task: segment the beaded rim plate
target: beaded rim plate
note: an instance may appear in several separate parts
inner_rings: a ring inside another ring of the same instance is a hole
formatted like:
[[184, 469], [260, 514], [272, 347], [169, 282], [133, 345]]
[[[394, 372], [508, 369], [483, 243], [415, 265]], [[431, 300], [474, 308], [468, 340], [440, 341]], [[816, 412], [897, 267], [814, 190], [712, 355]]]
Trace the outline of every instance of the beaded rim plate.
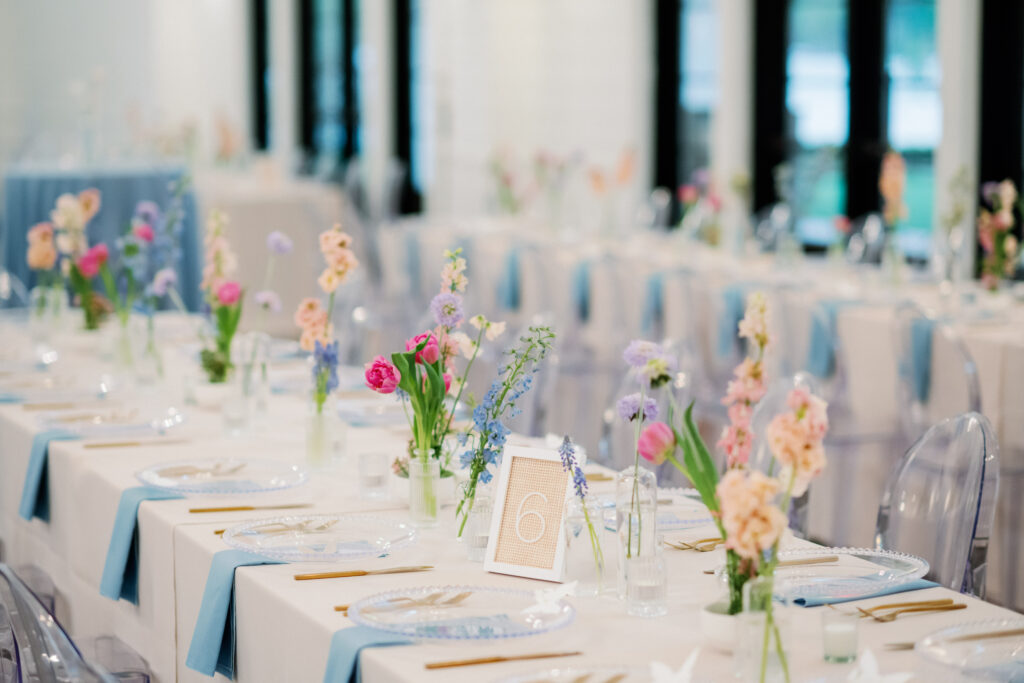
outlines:
[[110, 435], [143, 434], [153, 433], [162, 434], [182, 424], [185, 420], [185, 414], [175, 408], [169, 408], [149, 419], [130, 408], [104, 407], [90, 411], [86, 410], [50, 413], [40, 416], [39, 423], [42, 427], [62, 430], [83, 437]]
[[[530, 591], [492, 587], [459, 585], [414, 587], [381, 593], [360, 600], [349, 607], [348, 616], [356, 624], [415, 639], [452, 641], [508, 639], [544, 634], [570, 625], [575, 620], [575, 609], [563, 599], [557, 602], [557, 612], [550, 613], [526, 611], [537, 603], [537, 595]], [[474, 602], [474, 596], [485, 599]]]
[[[795, 599], [820, 598], [850, 598], [877, 593], [881, 590], [919, 579], [927, 573], [930, 567], [927, 561], [919, 557], [898, 551], [843, 547], [823, 547], [786, 550], [779, 553], [779, 561], [789, 561], [836, 555], [841, 560], [837, 563], [800, 565], [789, 567], [778, 567], [776, 573], [780, 590], [790, 593]], [[862, 560], [866, 565], [843, 563], [844, 558]], [[857, 571], [858, 567], [868, 571]]]
[[1009, 680], [1015, 672], [1018, 676], [1024, 669], [1024, 650], [1021, 646], [1024, 636], [1012, 633], [1004, 637], [986, 638], [980, 636], [1001, 632], [1024, 630], [1024, 617], [969, 622], [935, 631], [916, 643], [915, 652], [922, 658], [947, 669], [951, 667], [957, 668], [963, 673], [988, 674], [980, 677], [989, 680]]
[[159, 463], [137, 473], [136, 478], [144, 484], [179, 493], [202, 494], [230, 494], [257, 493], [288, 489], [305, 483], [309, 476], [307, 470], [302, 466], [284, 462], [269, 460], [237, 458], [208, 458]]
[[411, 544], [416, 540], [416, 531], [410, 524], [368, 514], [293, 515], [246, 522], [227, 529], [222, 536], [225, 543], [234, 548], [263, 555], [269, 558], [291, 562], [310, 561], [348, 561], [382, 557]]

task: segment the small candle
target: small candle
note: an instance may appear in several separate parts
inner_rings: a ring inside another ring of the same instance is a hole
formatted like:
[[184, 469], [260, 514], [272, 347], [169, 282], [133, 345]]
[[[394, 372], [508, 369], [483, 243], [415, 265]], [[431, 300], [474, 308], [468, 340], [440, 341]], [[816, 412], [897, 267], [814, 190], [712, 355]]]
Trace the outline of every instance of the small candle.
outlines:
[[855, 661], [858, 647], [858, 624], [857, 617], [836, 612], [828, 614], [823, 614], [823, 623], [822, 629], [824, 657], [827, 662], [844, 663]]

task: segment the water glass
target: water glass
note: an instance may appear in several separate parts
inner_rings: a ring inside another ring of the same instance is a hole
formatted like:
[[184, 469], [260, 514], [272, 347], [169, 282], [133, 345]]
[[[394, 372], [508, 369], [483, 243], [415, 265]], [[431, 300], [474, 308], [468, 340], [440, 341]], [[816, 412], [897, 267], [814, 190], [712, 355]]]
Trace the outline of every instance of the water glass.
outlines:
[[361, 497], [368, 499], [377, 499], [386, 498], [388, 494], [388, 486], [391, 469], [391, 457], [388, 453], [379, 451], [372, 451], [358, 455], [359, 484]]
[[649, 617], [665, 616], [668, 612], [667, 599], [668, 578], [664, 555], [659, 546], [651, 552], [625, 559], [627, 613], [632, 616]]
[[827, 609], [822, 612], [822, 629], [823, 651], [825, 661], [835, 663], [849, 663], [856, 659], [858, 647], [858, 627], [860, 615], [843, 612], [831, 609]]

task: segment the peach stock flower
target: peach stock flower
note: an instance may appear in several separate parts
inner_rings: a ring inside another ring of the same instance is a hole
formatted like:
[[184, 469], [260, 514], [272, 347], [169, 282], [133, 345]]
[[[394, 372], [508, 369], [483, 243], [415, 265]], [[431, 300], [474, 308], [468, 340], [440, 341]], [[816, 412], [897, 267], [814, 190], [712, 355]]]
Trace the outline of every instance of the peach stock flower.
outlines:
[[765, 437], [773, 456], [783, 466], [780, 475], [783, 482], [791, 482], [793, 496], [800, 496], [806, 491], [810, 481], [824, 469], [826, 462], [823, 440], [828, 428], [827, 404], [802, 387], [791, 391], [787, 400], [791, 412], [780, 414], [773, 419], [766, 430]]
[[904, 159], [898, 152], [890, 151], [884, 155], [878, 183], [879, 191], [883, 199], [883, 218], [887, 226], [892, 226], [907, 216], [907, 208], [903, 200], [906, 181], [906, 165]]
[[781, 536], [787, 525], [786, 516], [774, 502], [780, 490], [779, 484], [776, 480], [756, 471], [730, 470], [721, 479], [716, 490], [720, 506], [722, 524], [726, 534], [726, 547], [734, 551], [742, 558], [757, 563], [761, 559], [762, 553], [773, 546]]
[[27, 262], [30, 268], [34, 270], [49, 270], [54, 267], [58, 256], [54, 241], [54, 231], [52, 223], [44, 222], [35, 225], [28, 231], [27, 238], [28, 243]]
[[743, 466], [749, 459], [753, 443], [750, 424], [754, 406], [761, 400], [766, 390], [763, 363], [764, 353], [770, 343], [769, 318], [766, 298], [761, 292], [755, 292], [748, 297], [744, 318], [739, 322], [739, 336], [749, 340], [754, 355], [744, 359], [734, 370], [734, 377], [729, 383], [722, 404], [727, 407], [730, 424], [724, 428], [717, 445], [726, 455], [729, 468]]

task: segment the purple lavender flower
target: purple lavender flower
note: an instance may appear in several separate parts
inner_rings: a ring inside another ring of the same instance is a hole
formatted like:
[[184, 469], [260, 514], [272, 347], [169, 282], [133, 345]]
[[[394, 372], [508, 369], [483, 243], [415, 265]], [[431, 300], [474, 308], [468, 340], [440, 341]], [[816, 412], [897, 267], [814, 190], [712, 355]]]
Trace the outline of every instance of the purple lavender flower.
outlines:
[[586, 478], [578, 463], [574, 446], [568, 436], [565, 436], [559, 449], [559, 453], [562, 461], [563, 469], [571, 474], [576, 495], [581, 501], [585, 500], [587, 489]]
[[151, 288], [153, 295], [160, 297], [165, 296], [168, 292], [177, 282], [177, 274], [173, 268], [168, 267], [160, 270], [155, 274]]
[[651, 359], [661, 357], [665, 355], [664, 351], [660, 345], [654, 342], [638, 339], [630, 342], [623, 353], [623, 360], [630, 366], [634, 368], [640, 368], [647, 364]]
[[274, 231], [267, 235], [267, 247], [269, 251], [275, 254], [283, 255], [291, 252], [293, 245], [292, 240], [286, 235], [279, 231]]
[[281, 311], [281, 303], [280, 298], [277, 293], [271, 290], [263, 290], [255, 293], [254, 298], [256, 302], [263, 310], [267, 310], [276, 313]]
[[[617, 411], [619, 416], [625, 421], [633, 421], [638, 418], [641, 410], [641, 397], [640, 393], [635, 393], [622, 397], [617, 404]], [[643, 397], [643, 421], [652, 421], [656, 419], [658, 415], [658, 410], [657, 403], [653, 398], [647, 397]]]
[[135, 210], [135, 217], [144, 223], [154, 226], [160, 216], [161, 212], [159, 207], [155, 202], [148, 200], [144, 200], [137, 203]]
[[450, 329], [458, 326], [464, 318], [464, 314], [461, 295], [450, 292], [442, 292], [434, 297], [430, 305], [435, 321], [439, 325]]
[[998, 198], [999, 190], [999, 183], [992, 181], [983, 183], [981, 190], [982, 196], [989, 205], [993, 205]]

